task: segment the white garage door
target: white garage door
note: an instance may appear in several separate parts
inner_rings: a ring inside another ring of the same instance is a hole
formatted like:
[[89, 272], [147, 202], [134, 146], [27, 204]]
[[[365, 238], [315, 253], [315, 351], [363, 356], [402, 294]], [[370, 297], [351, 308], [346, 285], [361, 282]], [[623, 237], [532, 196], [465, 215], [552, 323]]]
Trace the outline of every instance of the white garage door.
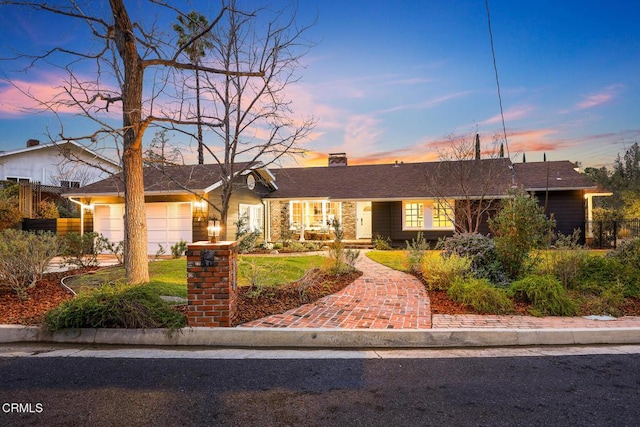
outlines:
[[191, 203], [151, 203], [146, 205], [146, 209], [148, 233], [148, 248], [149, 254], [155, 254], [161, 244], [167, 254], [171, 254], [170, 247], [182, 240], [192, 243]]
[[[159, 244], [163, 247], [166, 253], [170, 255], [170, 247], [182, 240], [191, 243], [192, 239], [191, 208], [191, 203], [147, 203], [146, 208], [148, 235], [148, 253], [152, 255], [158, 252]], [[124, 205], [96, 205], [94, 212], [94, 231], [103, 235], [113, 242], [118, 242], [124, 239], [123, 223]]]

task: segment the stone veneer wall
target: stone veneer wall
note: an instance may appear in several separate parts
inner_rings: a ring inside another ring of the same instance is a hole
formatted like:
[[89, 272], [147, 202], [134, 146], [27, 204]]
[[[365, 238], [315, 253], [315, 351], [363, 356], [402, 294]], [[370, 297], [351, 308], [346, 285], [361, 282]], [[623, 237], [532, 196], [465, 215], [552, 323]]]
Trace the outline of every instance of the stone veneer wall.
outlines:
[[188, 325], [192, 327], [231, 327], [236, 312], [237, 302], [237, 265], [238, 255], [237, 242], [222, 242], [216, 243], [198, 242], [187, 246], [187, 272], [188, 310], [187, 315]]
[[344, 233], [344, 240], [356, 240], [356, 220], [357, 222], [356, 203], [354, 202], [342, 202], [342, 226]]
[[281, 240], [282, 220], [282, 212], [284, 204], [286, 204], [288, 209], [288, 202], [274, 201], [270, 201], [270, 210], [269, 214], [270, 224], [270, 238], [273, 242]]

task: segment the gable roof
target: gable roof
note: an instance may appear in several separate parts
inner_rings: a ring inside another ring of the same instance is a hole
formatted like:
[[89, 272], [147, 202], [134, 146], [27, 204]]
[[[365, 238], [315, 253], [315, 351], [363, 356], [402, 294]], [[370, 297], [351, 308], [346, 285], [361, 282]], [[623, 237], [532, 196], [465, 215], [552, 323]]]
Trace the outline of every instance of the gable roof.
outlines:
[[69, 140], [67, 141], [51, 142], [49, 143], [39, 144], [15, 150], [7, 151], [0, 151], [0, 159], [20, 154], [43, 150], [54, 149], [58, 150], [63, 149], [64, 146], [69, 145], [78, 150], [83, 151], [92, 157], [99, 159], [104, 162], [113, 165], [116, 169], [121, 169], [120, 163], [103, 156], [75, 141]]
[[[217, 164], [206, 164], [202, 165], [188, 165], [157, 167], [147, 166], [143, 168], [143, 178], [146, 195], [161, 194], [184, 194], [189, 192], [206, 193], [216, 188], [216, 184], [220, 182], [224, 173], [222, 167]], [[124, 195], [124, 180], [123, 173], [119, 173], [66, 194], [67, 197], [77, 197], [89, 195]], [[241, 171], [247, 171], [263, 168], [262, 164], [236, 163], [234, 175]], [[264, 173], [258, 172], [262, 177]]]
[[543, 191], [547, 190], [551, 191], [584, 189], [595, 189], [597, 185], [587, 177], [575, 170], [575, 165], [568, 161], [548, 161], [546, 162], [520, 163], [513, 164], [515, 181], [529, 191]]
[[[392, 200], [443, 197], [481, 196], [485, 195], [498, 196], [507, 193], [510, 183], [510, 160], [502, 159], [494, 159], [472, 160], [456, 162], [432, 162], [323, 167], [299, 168], [288, 168], [273, 170], [279, 189], [269, 194], [267, 198], [285, 199], [306, 198], [324, 198], [348, 200], [375, 200], [388, 199]], [[453, 175], [470, 177], [468, 186], [462, 187]]]

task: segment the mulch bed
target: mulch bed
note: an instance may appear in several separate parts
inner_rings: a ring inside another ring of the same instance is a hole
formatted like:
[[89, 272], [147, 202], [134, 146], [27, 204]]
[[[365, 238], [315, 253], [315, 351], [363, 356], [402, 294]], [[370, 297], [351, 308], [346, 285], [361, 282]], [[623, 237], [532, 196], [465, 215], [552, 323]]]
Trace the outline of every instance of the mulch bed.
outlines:
[[74, 274], [80, 274], [95, 270], [97, 268], [86, 268], [67, 272], [47, 273], [43, 277], [36, 285], [27, 291], [29, 298], [23, 301], [18, 298], [13, 290], [9, 288], [0, 287], [0, 324], [10, 324], [33, 325], [41, 324], [44, 320], [45, 314], [50, 310], [56, 307], [63, 302], [72, 298], [72, 294], [67, 291], [60, 285], [62, 278]]
[[238, 288], [238, 301], [236, 317], [232, 322], [234, 326], [267, 316], [284, 312], [315, 301], [326, 296], [340, 291], [363, 274], [359, 271], [344, 275], [337, 276], [324, 273], [316, 268], [307, 273], [304, 278], [297, 281], [278, 288], [264, 288], [259, 292], [248, 287]]

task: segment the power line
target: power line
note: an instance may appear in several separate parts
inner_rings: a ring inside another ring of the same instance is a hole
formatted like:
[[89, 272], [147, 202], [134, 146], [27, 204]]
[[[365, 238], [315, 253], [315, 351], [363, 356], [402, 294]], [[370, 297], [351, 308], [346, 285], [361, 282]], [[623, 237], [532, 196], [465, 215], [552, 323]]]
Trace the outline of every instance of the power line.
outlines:
[[509, 149], [504, 116], [502, 99], [501, 94], [498, 71], [495, 52], [493, 36], [490, 14], [489, 4], [489, 0], [485, 0], [488, 24], [488, 28], [490, 37], [490, 42], [494, 69], [497, 87], [497, 92], [498, 96], [501, 119], [505, 143], [505, 145], [507, 152], [507, 157], [510, 158], [510, 154]]

